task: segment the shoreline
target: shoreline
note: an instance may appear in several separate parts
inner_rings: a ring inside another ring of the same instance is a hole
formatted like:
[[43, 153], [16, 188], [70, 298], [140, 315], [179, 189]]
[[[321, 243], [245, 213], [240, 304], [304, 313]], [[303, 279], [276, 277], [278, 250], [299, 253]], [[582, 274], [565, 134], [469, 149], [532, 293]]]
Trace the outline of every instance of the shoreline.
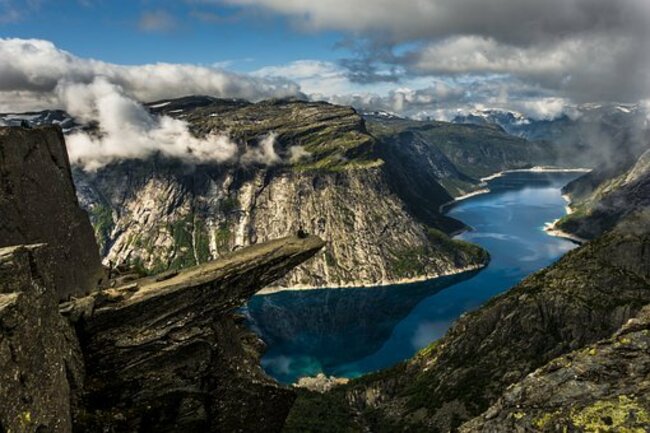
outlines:
[[439, 212], [441, 213], [445, 211], [449, 207], [459, 202], [475, 196], [486, 194], [492, 191], [488, 188], [482, 188], [465, 194], [455, 198], [439, 206]]
[[503, 176], [509, 173], [523, 173], [527, 172], [536, 173], [587, 173], [592, 171], [592, 169], [586, 168], [567, 168], [548, 166], [535, 166], [535, 167], [519, 169], [513, 169], [505, 170], [479, 179], [482, 182], [486, 182]]
[[402, 278], [395, 280], [383, 280], [379, 282], [367, 283], [354, 282], [348, 283], [324, 286], [304, 285], [297, 285], [289, 287], [266, 287], [256, 293], [255, 296], [268, 295], [281, 292], [292, 291], [306, 291], [324, 289], [366, 289], [376, 287], [384, 287], [394, 285], [406, 285], [434, 280], [440, 278], [452, 276], [484, 269], [489, 264], [489, 260], [486, 264], [469, 266], [439, 274], [431, 275], [431, 274], [407, 278]]
[[[585, 244], [586, 240], [579, 237], [566, 232], [557, 228], [556, 226], [560, 219], [555, 219], [554, 221], [545, 223], [543, 230], [550, 236], [556, 237], [568, 240], [579, 245]], [[571, 215], [574, 211], [571, 206], [571, 201], [570, 197], [566, 194], [562, 194], [561, 197], [568, 203], [565, 207], [566, 215]]]
[[[535, 167], [520, 169], [512, 169], [501, 171], [479, 179], [481, 188], [457, 197], [439, 206], [439, 212], [443, 212], [449, 207], [463, 200], [480, 195], [490, 193], [491, 191], [487, 186], [488, 181], [498, 178], [510, 173], [587, 173], [593, 170], [592, 169], [586, 168], [566, 168], [547, 166], [535, 166]], [[570, 204], [570, 199], [565, 195], [561, 196]], [[568, 205], [567, 208], [567, 213], [569, 214], [573, 212]]]
[[[257, 292], [254, 296], [261, 296], [290, 291], [304, 291], [324, 289], [346, 289], [380, 287], [395, 285], [405, 285], [433, 280], [440, 278], [462, 274], [483, 269], [488, 266], [489, 262], [482, 265], [471, 266], [435, 275], [425, 275], [394, 280], [386, 280], [375, 283], [366, 283], [354, 282], [324, 286], [304, 285], [297, 285], [289, 287], [266, 287]], [[438, 209], [441, 213], [449, 207], [461, 201], [474, 197], [492, 192], [487, 186], [487, 181], [501, 177], [509, 173], [520, 173], [524, 172], [541, 173], [547, 172], [552, 173], [588, 173], [593, 169], [581, 168], [565, 168], [545, 166], [537, 166], [530, 168], [505, 170], [480, 179], [482, 188], [457, 197], [450, 201], [442, 204]], [[560, 237], [579, 244], [584, 244], [584, 240], [552, 227], [559, 219], [546, 224], [544, 230], [550, 236]], [[468, 228], [449, 235], [449, 237], [454, 237], [472, 229]], [[561, 195], [569, 203], [570, 201], [567, 195]], [[567, 213], [572, 212], [571, 207], [567, 205]]]
[[581, 245], [588, 241], [586, 240], [556, 228], [555, 226], [560, 219], [553, 220], [555, 221], [545, 223], [543, 230], [550, 236], [556, 237], [568, 240], [577, 244]]

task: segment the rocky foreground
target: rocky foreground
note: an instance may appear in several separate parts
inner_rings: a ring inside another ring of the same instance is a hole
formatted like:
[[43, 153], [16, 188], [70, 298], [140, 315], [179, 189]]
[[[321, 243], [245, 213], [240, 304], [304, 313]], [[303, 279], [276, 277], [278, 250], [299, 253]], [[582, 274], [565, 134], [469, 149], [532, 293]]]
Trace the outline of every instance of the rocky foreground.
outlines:
[[177, 272], [135, 280], [107, 273], [99, 264], [96, 245], [78, 241], [92, 237], [92, 228], [76, 201], [62, 136], [56, 129], [0, 128], [0, 211], [3, 229], [16, 236], [2, 236], [0, 246], [0, 432], [103, 432], [258, 431], [261, 424], [266, 431], [279, 431], [296, 395], [265, 376], [259, 366], [260, 341], [242, 327], [234, 311], [254, 294], [318, 252], [325, 244], [315, 236], [288, 237], [241, 249], [217, 260]]

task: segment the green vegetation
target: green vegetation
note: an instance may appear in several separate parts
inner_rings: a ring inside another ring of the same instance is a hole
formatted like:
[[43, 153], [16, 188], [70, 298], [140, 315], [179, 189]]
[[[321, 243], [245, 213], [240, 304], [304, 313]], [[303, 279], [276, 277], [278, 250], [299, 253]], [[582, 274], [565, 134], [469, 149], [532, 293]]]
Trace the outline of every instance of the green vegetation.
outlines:
[[424, 275], [426, 274], [426, 262], [430, 252], [424, 247], [415, 247], [401, 250], [395, 253], [395, 257], [391, 263], [391, 268], [395, 275], [400, 278], [405, 278]]
[[230, 241], [232, 234], [227, 224], [223, 223], [215, 232], [215, 236], [217, 247], [218, 249], [222, 249], [227, 247]]
[[102, 252], [106, 246], [106, 241], [110, 238], [110, 234], [114, 227], [114, 223], [112, 215], [112, 211], [109, 206], [101, 204], [97, 204], [92, 206], [89, 212], [89, 216], [94, 229], [96, 239]]
[[[334, 172], [375, 167], [383, 163], [373, 155], [374, 138], [365, 130], [363, 120], [352, 108], [317, 102], [291, 101], [267, 101], [256, 104], [244, 104], [231, 106], [226, 112], [219, 106], [208, 106], [193, 111], [187, 118], [197, 135], [205, 134], [216, 131], [228, 131], [233, 139], [251, 146], [256, 146], [261, 138], [272, 132], [276, 135], [276, 151], [287, 161], [292, 155], [291, 148], [300, 147], [305, 152], [303, 157], [288, 164], [292, 169], [300, 172], [311, 171], [323, 171]], [[218, 112], [219, 116], [210, 116]]]
[[484, 264], [489, 261], [489, 255], [487, 251], [476, 245], [465, 241], [453, 239], [441, 231], [427, 226], [426, 234], [430, 245], [425, 246], [421, 246], [399, 250], [393, 252], [393, 259], [391, 263], [391, 269], [398, 278], [408, 278], [426, 275], [430, 263], [433, 258], [443, 256], [449, 256], [454, 257], [456, 263]]
[[228, 214], [235, 210], [239, 209], [240, 207], [239, 201], [238, 201], [237, 197], [230, 197], [230, 196], [221, 200], [220, 205], [221, 208], [224, 213], [224, 214]]
[[449, 254], [464, 254], [469, 257], [475, 259], [477, 263], [486, 263], [489, 259], [489, 253], [479, 246], [466, 241], [451, 238], [441, 231], [434, 228], [428, 227], [427, 230], [427, 236], [431, 242], [438, 251], [443, 251]]
[[211, 259], [209, 234], [206, 226], [201, 220], [195, 219], [195, 236], [194, 245], [196, 252], [198, 263], [196, 264], [205, 263]]
[[[522, 138], [511, 136], [497, 126], [491, 125], [472, 125], [433, 121], [418, 121], [405, 119], [377, 120], [368, 121], [368, 129], [380, 140], [390, 140], [396, 135], [407, 131], [416, 133], [430, 144], [438, 148], [462, 173], [475, 179], [481, 178], [506, 169], [523, 168], [554, 163], [553, 149], [546, 143], [530, 142]], [[459, 189], [464, 189], [462, 182], [457, 185], [445, 179], [445, 187], [452, 194]]]

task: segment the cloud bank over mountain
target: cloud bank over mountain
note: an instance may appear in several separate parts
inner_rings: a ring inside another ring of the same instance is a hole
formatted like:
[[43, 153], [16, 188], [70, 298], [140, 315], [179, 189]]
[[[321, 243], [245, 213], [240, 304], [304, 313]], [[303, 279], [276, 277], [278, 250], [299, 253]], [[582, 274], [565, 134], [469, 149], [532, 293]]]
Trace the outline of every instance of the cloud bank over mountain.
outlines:
[[275, 136], [260, 137], [260, 146], [242, 151], [225, 133], [214, 133], [197, 139], [191, 132], [186, 122], [167, 116], [154, 116], [139, 102], [197, 94], [258, 100], [274, 97], [302, 96], [297, 85], [285, 79], [267, 79], [230, 73], [218, 69], [192, 65], [160, 64], [136, 66], [122, 66], [89, 59], [83, 59], [59, 49], [50, 42], [41, 40], [0, 39], [0, 111], [11, 112], [61, 108], [83, 123], [96, 123], [99, 127], [98, 132], [76, 131], [68, 136], [67, 142], [71, 160], [92, 170], [118, 159], [143, 158], [155, 153], [183, 159], [189, 162], [213, 162], [238, 161], [244, 164], [275, 164], [279, 159], [274, 150]]
[[407, 2], [395, 2], [391, 0], [334, 0], [326, 2], [315, 2], [308, 0], [225, 0], [226, 3], [248, 8], [253, 7], [289, 17], [299, 28], [309, 31], [337, 30], [349, 35], [348, 45], [354, 49], [358, 56], [342, 61], [351, 80], [360, 83], [383, 81], [394, 82], [418, 76], [456, 77], [461, 76], [489, 77], [499, 73], [527, 85], [531, 91], [550, 92], [556, 97], [582, 102], [604, 101], [633, 102], [650, 97], [650, 3], [646, 0], [492, 0], [423, 0]]

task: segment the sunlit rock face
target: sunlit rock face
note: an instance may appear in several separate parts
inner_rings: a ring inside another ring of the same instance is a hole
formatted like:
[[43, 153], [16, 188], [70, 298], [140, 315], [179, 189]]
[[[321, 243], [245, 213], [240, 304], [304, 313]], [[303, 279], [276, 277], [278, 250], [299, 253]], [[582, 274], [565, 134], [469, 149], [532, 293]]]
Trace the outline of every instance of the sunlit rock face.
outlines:
[[[462, 223], [440, 215], [439, 206], [453, 198], [433, 177], [422, 178], [406, 188], [398, 186], [395, 170], [389, 170], [390, 159], [382, 160], [375, 137], [367, 131], [364, 119], [349, 107], [297, 101], [269, 101], [256, 104], [208, 98], [184, 98], [150, 105], [152, 112], [185, 120], [199, 137], [214, 133], [227, 133], [238, 148], [235, 160], [217, 163], [195, 162], [156, 155], [140, 160], [118, 160], [92, 171], [80, 165], [73, 171], [81, 204], [89, 211], [100, 245], [105, 264], [129, 264], [150, 272], [181, 268], [204, 262], [241, 247], [302, 231], [322, 237], [328, 243], [323, 253], [295, 270], [276, 285], [283, 287], [311, 287], [377, 285], [405, 280], [431, 278], [485, 265], [486, 257], [480, 250], [451, 242], [441, 231], [449, 233], [463, 227]], [[420, 154], [410, 154], [402, 158], [420, 159]]]

